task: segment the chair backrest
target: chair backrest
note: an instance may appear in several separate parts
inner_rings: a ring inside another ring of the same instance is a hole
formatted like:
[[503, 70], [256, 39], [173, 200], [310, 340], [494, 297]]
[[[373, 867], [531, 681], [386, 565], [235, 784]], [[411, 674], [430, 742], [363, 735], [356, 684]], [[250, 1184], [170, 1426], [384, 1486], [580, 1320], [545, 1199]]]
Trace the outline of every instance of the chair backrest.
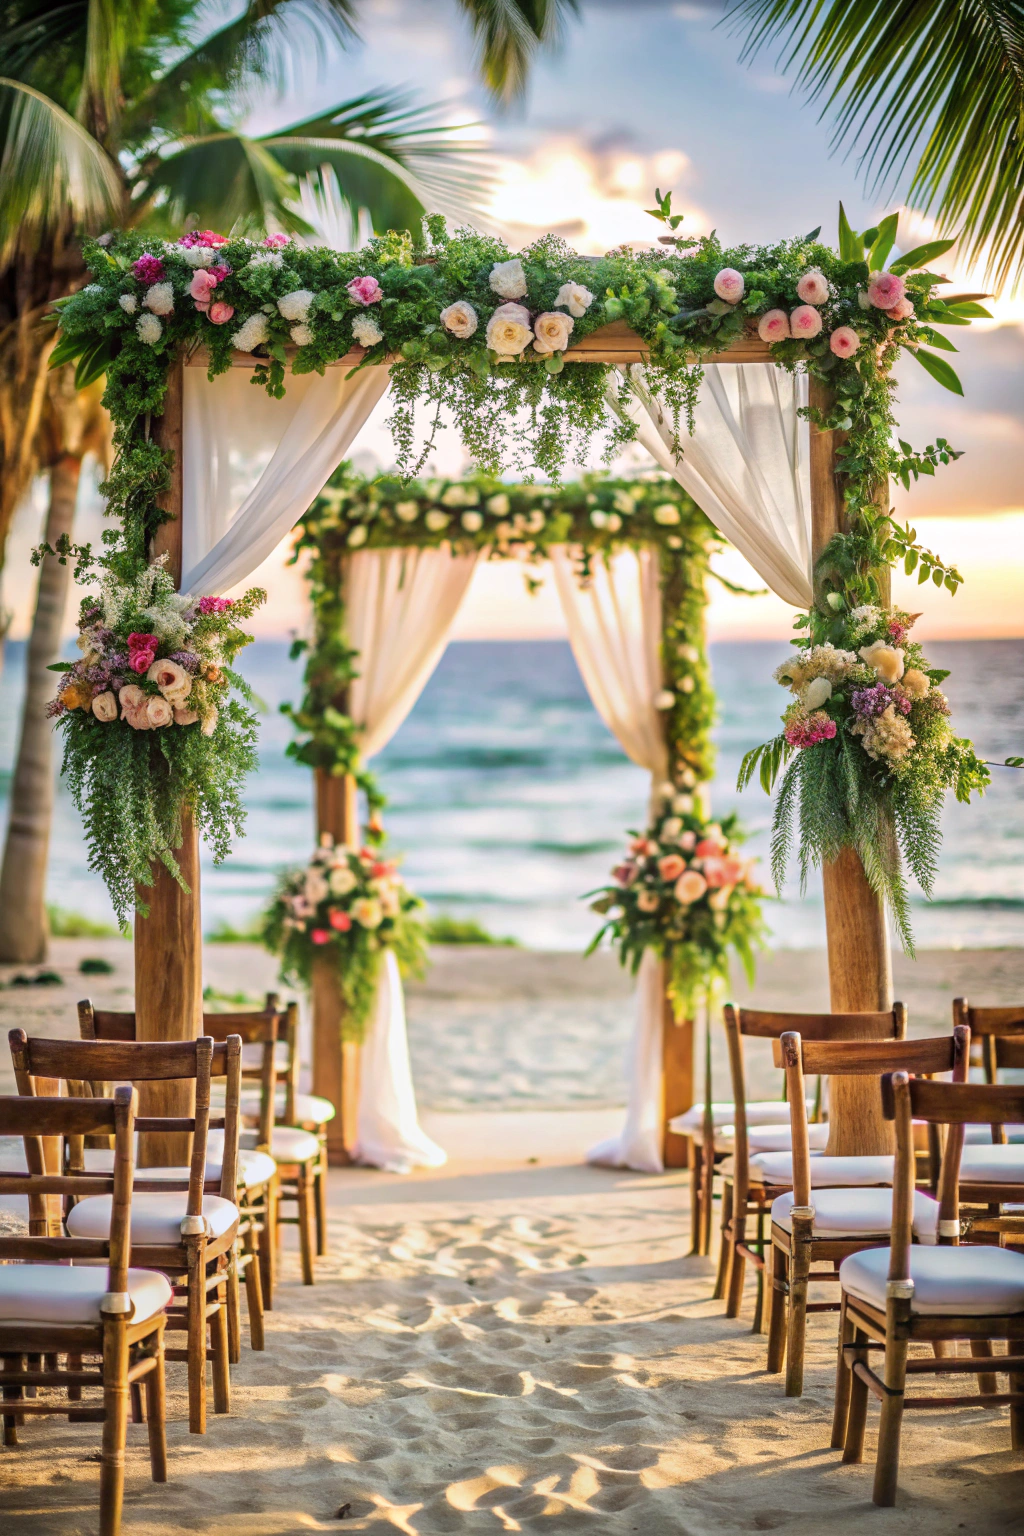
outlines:
[[[136, 1116], [135, 1127], [138, 1133], [191, 1132], [192, 1142], [188, 1182], [137, 1180], [137, 1188], [168, 1190], [188, 1188], [187, 1215], [201, 1215], [209, 1128], [224, 1128], [221, 1192], [232, 1199], [237, 1186], [241, 1042], [236, 1036], [218, 1044], [206, 1036], [190, 1041], [147, 1042], [90, 1040], [70, 1041], [27, 1037], [23, 1029], [8, 1032], [17, 1084], [20, 1094], [37, 1095], [40, 1081], [65, 1081], [71, 1093], [85, 1084], [195, 1080], [195, 1113], [190, 1116]], [[210, 1117], [210, 1081], [213, 1074], [227, 1079], [224, 1116]], [[82, 1137], [75, 1139], [69, 1144], [69, 1167], [75, 1172], [84, 1166]]]
[[[137, 1097], [134, 1088], [118, 1087], [112, 1098], [0, 1097], [0, 1134], [22, 1137], [28, 1173], [0, 1173], [0, 1194], [28, 1197], [31, 1229], [28, 1236], [0, 1233], [0, 1260], [106, 1261], [108, 1269], [107, 1294], [100, 1310], [113, 1316], [128, 1316], [127, 1277], [131, 1257], [130, 1231]], [[82, 1177], [45, 1173], [43, 1137], [81, 1137], [87, 1134], [110, 1134], [115, 1139], [113, 1172]], [[106, 1238], [73, 1238], [48, 1228], [47, 1205], [50, 1195], [69, 1193], [112, 1195], [112, 1216]]]
[[966, 1124], [1024, 1123], [1024, 1087], [965, 1083], [946, 1083], [913, 1078], [903, 1071], [882, 1078], [883, 1113], [895, 1122], [897, 1151], [894, 1181], [893, 1214], [889, 1279], [904, 1280], [910, 1276], [910, 1250], [915, 1178], [913, 1120], [949, 1127], [939, 1184], [939, 1241], [955, 1243], [959, 1232], [959, 1177]]
[[[260, 1084], [260, 1108], [258, 1120], [257, 1146], [269, 1148], [274, 1116], [275, 1090], [278, 1081], [284, 1081], [286, 1094], [286, 1123], [294, 1123], [294, 1095], [297, 1084], [298, 1058], [296, 1046], [297, 1006], [293, 1003], [283, 1010], [278, 1005], [278, 994], [266, 993], [265, 1009], [257, 1011], [203, 1014], [203, 1033], [221, 1043], [232, 1035], [240, 1035], [243, 1046], [259, 1047], [259, 1063], [249, 1066], [243, 1056], [241, 1074], [243, 1080], [258, 1080]], [[134, 1041], [136, 1037], [136, 1016], [134, 1011], [96, 1010], [89, 998], [78, 1002], [79, 1029], [82, 1040]], [[276, 1046], [279, 1042], [285, 1045], [285, 1062], [278, 1064]]]
[[[955, 998], [953, 1004], [954, 1024], [961, 1023], [969, 1027], [977, 1047], [978, 1064], [983, 1068], [986, 1083], [997, 1083], [1000, 1069], [1024, 1069], [1024, 1006], [973, 1007], [966, 998]], [[991, 1128], [993, 1142], [1005, 1143], [1005, 1131], [1001, 1125], [994, 1124]]]
[[[811, 1203], [809, 1140], [805, 1115], [798, 1112], [804, 1101], [804, 1076], [806, 1072], [835, 1076], [875, 1076], [881, 1085], [884, 1075], [899, 1071], [916, 1074], [953, 1073], [954, 1082], [966, 1083], [969, 1071], [970, 1030], [958, 1025], [951, 1036], [924, 1039], [804, 1041], [798, 1032], [787, 1032], [772, 1045], [775, 1065], [784, 1067], [790, 1101], [794, 1204], [805, 1207]], [[938, 1171], [938, 1143], [932, 1152]]]

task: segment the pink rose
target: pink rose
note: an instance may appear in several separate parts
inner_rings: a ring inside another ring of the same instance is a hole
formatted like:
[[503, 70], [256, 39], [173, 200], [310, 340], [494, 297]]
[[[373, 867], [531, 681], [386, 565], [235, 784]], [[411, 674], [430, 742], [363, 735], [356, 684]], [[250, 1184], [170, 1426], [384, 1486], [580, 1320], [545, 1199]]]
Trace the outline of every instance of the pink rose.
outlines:
[[310, 936], [313, 943], [317, 945], [324, 945], [330, 941], [331, 935], [329, 930], [317, 928], [312, 930]]
[[679, 839], [679, 846], [686, 852], [692, 852], [696, 844], [696, 834], [691, 830], [687, 830]]
[[167, 699], [161, 696], [149, 698], [146, 707], [146, 711], [152, 728], [160, 728], [171, 724], [173, 720], [173, 707]]
[[817, 336], [822, 331], [822, 318], [819, 310], [810, 305], [801, 305], [792, 311], [790, 318], [790, 328], [793, 336], [802, 339], [810, 339]]
[[382, 290], [376, 278], [372, 276], [361, 276], [353, 279], [347, 285], [347, 290], [352, 298], [361, 305], [366, 306], [379, 301], [382, 296]]
[[685, 862], [682, 857], [676, 854], [670, 854], [659, 859], [658, 864], [659, 874], [664, 881], [669, 882], [676, 880], [681, 874], [685, 867]]
[[191, 297], [199, 303], [209, 303], [210, 294], [218, 285], [218, 278], [210, 271], [201, 268], [196, 270], [190, 282], [189, 291]]
[[905, 296], [905, 284], [903, 278], [893, 273], [877, 272], [870, 274], [867, 290], [867, 297], [871, 305], [884, 310], [893, 309]]
[[639, 837], [632, 840], [629, 846], [630, 852], [643, 856], [653, 853], [656, 849], [657, 845], [652, 841], [644, 837]]
[[627, 862], [615, 867], [612, 872], [612, 876], [620, 885], [627, 886], [636, 877], [637, 869], [635, 865]]
[[115, 720], [118, 715], [118, 702], [114, 695], [111, 691], [104, 691], [94, 697], [92, 701], [92, 711], [96, 718], [103, 722], [109, 722]]
[[197, 711], [191, 708], [175, 706], [173, 710], [174, 723], [179, 726], [188, 726], [196, 723], [199, 719], [199, 715]]
[[155, 661], [155, 650], [139, 649], [132, 652], [129, 657], [129, 666], [138, 674], [146, 673]]
[[758, 333], [761, 340], [769, 344], [783, 340], [790, 336], [790, 328], [789, 317], [783, 309], [773, 309], [763, 314], [758, 323]]
[[714, 280], [714, 290], [717, 296], [724, 301], [733, 304], [737, 303], [743, 296], [745, 285], [743, 275], [734, 269], [724, 268], [719, 271]]
[[341, 932], [346, 932], [350, 930], [352, 926], [352, 919], [349, 913], [339, 910], [332, 910], [329, 916], [329, 922], [331, 927], [335, 930]]
[[700, 858], [711, 857], [719, 857], [723, 855], [724, 851], [720, 844], [712, 838], [706, 838], [697, 843], [696, 849], [696, 853]]
[[707, 883], [701, 874], [692, 870], [687, 870], [676, 883], [674, 890], [676, 900], [682, 905], [689, 905], [701, 898], [707, 889]]
[[208, 317], [211, 322], [217, 325], [224, 324], [234, 316], [235, 310], [233, 306], [223, 301], [215, 301], [209, 306]]
[[218, 613], [226, 612], [234, 605], [233, 600], [212, 596], [205, 596], [198, 599], [198, 611], [203, 614]]
[[887, 317], [894, 321], [902, 321], [915, 315], [915, 308], [912, 302], [904, 296], [896, 305], [886, 311]]
[[805, 273], [799, 280], [796, 286], [797, 295], [804, 304], [819, 306], [825, 303], [830, 295], [827, 281], [822, 273], [815, 268]]
[[856, 331], [851, 326], [841, 326], [831, 333], [829, 340], [830, 351], [839, 358], [847, 358], [853, 356], [858, 350], [860, 346], [860, 339]]
[[199, 246], [210, 248], [218, 248], [229, 243], [228, 238], [210, 230], [191, 232], [180, 238], [178, 244], [187, 248]]
[[137, 649], [155, 650], [158, 644], [158, 638], [155, 634], [136, 632], [131, 632], [128, 637], [128, 645], [130, 651]]
[[263, 247], [269, 249], [279, 249], [289, 244], [291, 238], [286, 234], [278, 232], [267, 236], [262, 243]]

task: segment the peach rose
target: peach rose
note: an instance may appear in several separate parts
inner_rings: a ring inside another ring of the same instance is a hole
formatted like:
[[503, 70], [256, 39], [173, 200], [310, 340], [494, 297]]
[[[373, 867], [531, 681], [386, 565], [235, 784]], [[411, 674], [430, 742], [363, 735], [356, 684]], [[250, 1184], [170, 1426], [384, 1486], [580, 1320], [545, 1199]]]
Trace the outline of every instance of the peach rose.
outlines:
[[174, 702], [184, 703], [192, 687], [192, 677], [180, 664], [168, 659], [163, 659], [156, 662], [148, 669], [147, 679], [157, 685], [163, 695]]
[[660, 904], [660, 899], [656, 891], [645, 889], [639, 892], [637, 896], [637, 906], [640, 911], [651, 914], [656, 911]]
[[766, 312], [758, 321], [758, 333], [761, 340], [770, 344], [786, 339], [790, 336], [790, 327], [789, 318], [784, 310], [777, 308]]
[[188, 726], [196, 723], [199, 719], [199, 714], [195, 709], [178, 706], [174, 706], [173, 711], [174, 723], [179, 726]]
[[124, 709], [122, 716], [134, 730], [148, 730], [153, 728], [153, 724], [149, 717], [147, 706], [144, 702], [141, 706]]
[[827, 281], [823, 274], [817, 269], [812, 269], [801, 276], [796, 286], [796, 294], [805, 305], [819, 306], [825, 303], [830, 295]]
[[65, 707], [70, 710], [81, 708], [87, 712], [90, 710], [92, 702], [92, 693], [89, 686], [81, 682], [76, 682], [70, 684], [61, 691], [60, 698]]
[[692, 870], [688, 870], [677, 880], [674, 891], [676, 901], [683, 905], [688, 905], [700, 899], [705, 893], [707, 889], [707, 883], [700, 873]]
[[675, 881], [685, 868], [685, 861], [678, 854], [669, 854], [658, 860], [658, 868], [661, 878], [667, 882]]
[[745, 285], [743, 275], [734, 269], [724, 268], [719, 271], [714, 280], [714, 290], [718, 298], [731, 304], [738, 303], [743, 296]]
[[119, 691], [118, 698], [124, 712], [144, 707], [147, 696], [142, 688], [134, 684], [124, 685]]
[[534, 322], [534, 349], [536, 353], [543, 355], [564, 351], [569, 343], [569, 337], [574, 325], [574, 319], [565, 313], [557, 312], [545, 312], [538, 316]]
[[835, 356], [842, 358], [852, 357], [858, 350], [860, 346], [860, 339], [856, 331], [851, 326], [841, 326], [832, 332], [829, 338], [830, 349]]
[[885, 312], [888, 318], [898, 322], [913, 317], [915, 313], [914, 303], [905, 297]]
[[810, 305], [801, 305], [792, 311], [790, 318], [790, 328], [793, 336], [805, 340], [815, 338], [822, 331], [822, 318], [818, 309]]
[[211, 323], [218, 325], [224, 324], [231, 320], [235, 313], [234, 306], [224, 301], [216, 301], [210, 304], [207, 316]]
[[118, 703], [112, 691], [105, 691], [95, 696], [92, 701], [92, 711], [96, 718], [103, 722], [109, 722], [115, 720], [118, 715]]
[[912, 668], [905, 671], [901, 681], [903, 689], [911, 698], [918, 699], [924, 698], [930, 690], [931, 686], [930, 680], [925, 673], [916, 668]]
[[870, 274], [867, 289], [868, 302], [875, 307], [888, 311], [895, 307], [904, 299], [906, 290], [903, 278], [895, 274], [886, 272], [875, 272]]
[[904, 674], [904, 651], [900, 648], [888, 646], [881, 640], [860, 648], [858, 653], [868, 666], [873, 667], [878, 675], [887, 683], [896, 683]]
[[173, 722], [173, 707], [165, 697], [150, 697], [147, 703], [146, 710], [151, 726], [155, 728], [167, 726]]
[[466, 300], [459, 300], [446, 307], [440, 314], [439, 318], [443, 326], [453, 335], [460, 339], [467, 339], [474, 334], [478, 327], [478, 316], [474, 307]]

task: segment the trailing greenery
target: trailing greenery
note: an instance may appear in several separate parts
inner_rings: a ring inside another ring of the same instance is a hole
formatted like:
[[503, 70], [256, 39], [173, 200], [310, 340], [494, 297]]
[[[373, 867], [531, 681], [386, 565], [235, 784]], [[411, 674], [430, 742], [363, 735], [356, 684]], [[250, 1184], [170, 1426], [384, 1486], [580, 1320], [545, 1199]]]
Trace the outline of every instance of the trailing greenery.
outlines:
[[344, 1005], [342, 1012], [342, 1038], [361, 1041], [369, 1022], [376, 995], [381, 962], [387, 949], [393, 950], [403, 975], [421, 975], [425, 967], [427, 935], [420, 914], [423, 903], [404, 885], [395, 862], [384, 857], [382, 832], [371, 829], [368, 833], [369, 845], [356, 850], [335, 845], [329, 834], [324, 834], [307, 867], [285, 871], [264, 917], [262, 941], [281, 959], [281, 980], [310, 989], [317, 959], [327, 961], [335, 968]]

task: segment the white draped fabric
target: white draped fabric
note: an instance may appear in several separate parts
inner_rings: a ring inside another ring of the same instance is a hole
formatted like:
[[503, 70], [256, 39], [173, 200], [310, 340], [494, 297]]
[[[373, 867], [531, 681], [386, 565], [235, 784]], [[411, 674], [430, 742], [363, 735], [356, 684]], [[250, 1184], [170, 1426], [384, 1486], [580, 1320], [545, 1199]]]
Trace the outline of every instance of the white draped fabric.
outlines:
[[364, 760], [376, 755], [390, 740], [410, 712], [438, 662], [476, 566], [477, 553], [454, 555], [448, 547], [424, 549], [411, 548], [359, 551], [348, 557], [345, 584], [346, 621], [349, 644], [359, 653], [358, 676], [350, 687], [349, 713], [360, 732], [360, 752]]
[[[807, 403], [807, 377], [789, 373], [771, 363], [707, 364], [696, 408], [693, 435], [687, 436], [685, 421], [681, 422], [679, 455], [673, 451], [673, 425], [649, 390], [643, 366], [631, 366], [623, 371], [631, 386], [630, 417], [638, 426], [638, 439], [662, 468], [672, 475], [780, 598], [796, 607], [807, 608], [812, 601], [808, 430], [798, 410]], [[620, 410], [615, 386], [609, 381], [607, 398], [613, 409]]]
[[403, 991], [396, 959], [391, 950], [385, 951], [374, 1012], [361, 1050], [361, 1081], [357, 1115], [357, 1140], [354, 1153], [357, 1160], [395, 1173], [409, 1173], [415, 1166], [437, 1167], [446, 1163], [446, 1154], [419, 1127], [408, 1049]]
[[625, 1167], [648, 1173], [662, 1173], [661, 1114], [663, 1000], [662, 961], [649, 949], [644, 952], [637, 975], [636, 1018], [630, 1048], [629, 1071], [629, 1090], [625, 1123], [620, 1133], [597, 1144], [587, 1154], [587, 1162], [614, 1167]]
[[299, 520], [345, 455], [388, 386], [389, 368], [382, 365], [365, 369], [348, 379], [344, 368], [327, 369], [324, 375], [288, 376], [285, 398], [276, 401], [250, 382], [249, 370], [233, 368], [210, 382], [201, 368], [184, 369], [183, 432], [183, 592], [218, 595], [249, 576]]

